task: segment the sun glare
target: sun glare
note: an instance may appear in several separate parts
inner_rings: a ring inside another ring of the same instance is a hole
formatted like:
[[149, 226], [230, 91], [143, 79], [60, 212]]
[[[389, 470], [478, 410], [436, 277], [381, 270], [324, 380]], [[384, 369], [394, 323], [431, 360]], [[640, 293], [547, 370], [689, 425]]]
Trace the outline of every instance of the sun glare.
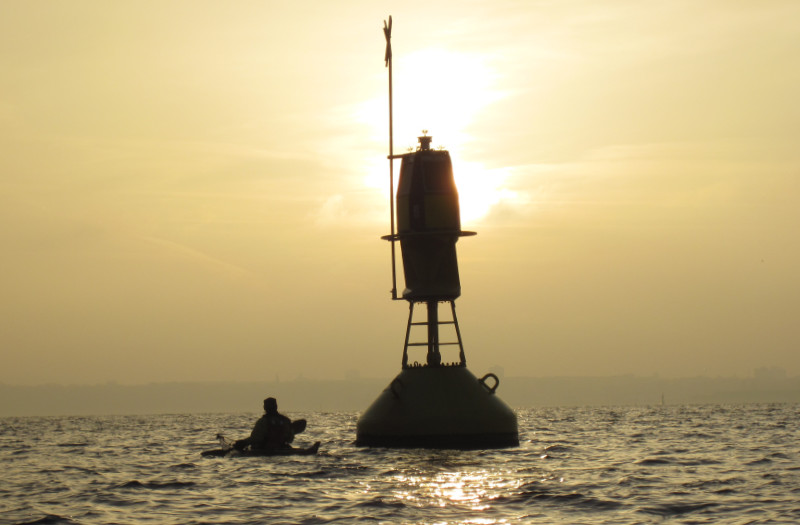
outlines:
[[518, 197], [517, 193], [504, 187], [504, 183], [509, 175], [509, 169], [503, 168], [489, 170], [479, 163], [460, 162], [454, 158], [454, 169], [456, 184], [458, 191], [462, 226], [465, 228], [478, 222], [488, 214], [492, 207], [505, 200], [516, 201]]
[[502, 96], [493, 86], [495, 76], [486, 58], [479, 55], [428, 48], [411, 53], [396, 60], [394, 76], [394, 106], [395, 144], [410, 147], [416, 146], [416, 138], [424, 128], [434, 135], [434, 145], [443, 146], [452, 151], [462, 149], [471, 139], [467, 130], [475, 124], [476, 116], [487, 106]]
[[[504, 200], [516, 198], [516, 194], [503, 186], [510, 172], [504, 168], [488, 170], [479, 162], [466, 160], [465, 155], [473, 138], [470, 134], [481, 112], [493, 102], [505, 95], [495, 87], [496, 75], [490, 66], [488, 58], [480, 55], [433, 48], [426, 48], [403, 55], [396, 55], [393, 65], [393, 95], [394, 153], [399, 154], [415, 149], [419, 135], [425, 130], [434, 137], [433, 148], [446, 148], [451, 152], [460, 201], [462, 224], [467, 225], [473, 224], [488, 214], [493, 206]], [[385, 142], [388, 138], [388, 94], [384, 92], [360, 106], [357, 112], [358, 120], [369, 123], [376, 142]], [[371, 188], [387, 188], [387, 169], [384, 158], [380, 163], [371, 163], [364, 183]], [[395, 162], [395, 183], [399, 165]]]

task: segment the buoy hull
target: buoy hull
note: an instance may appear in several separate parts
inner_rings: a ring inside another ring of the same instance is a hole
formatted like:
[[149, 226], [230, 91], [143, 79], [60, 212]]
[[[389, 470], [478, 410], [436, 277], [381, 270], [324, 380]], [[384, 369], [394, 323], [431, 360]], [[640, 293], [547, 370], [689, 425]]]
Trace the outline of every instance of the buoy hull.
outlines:
[[519, 440], [516, 414], [493, 392], [496, 385], [483, 383], [465, 367], [450, 366], [446, 367], [424, 367], [404, 369], [386, 388], [358, 420], [356, 445], [361, 446], [400, 448], [441, 448], [464, 449], [499, 448], [518, 446]]

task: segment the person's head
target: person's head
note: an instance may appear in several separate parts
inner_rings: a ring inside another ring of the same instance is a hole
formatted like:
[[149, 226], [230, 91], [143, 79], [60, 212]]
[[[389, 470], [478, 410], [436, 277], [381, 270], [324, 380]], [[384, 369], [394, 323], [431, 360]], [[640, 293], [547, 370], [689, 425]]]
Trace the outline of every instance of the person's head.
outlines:
[[263, 403], [264, 409], [266, 412], [270, 413], [277, 412], [278, 407], [276, 399], [272, 397], [270, 397], [265, 399]]

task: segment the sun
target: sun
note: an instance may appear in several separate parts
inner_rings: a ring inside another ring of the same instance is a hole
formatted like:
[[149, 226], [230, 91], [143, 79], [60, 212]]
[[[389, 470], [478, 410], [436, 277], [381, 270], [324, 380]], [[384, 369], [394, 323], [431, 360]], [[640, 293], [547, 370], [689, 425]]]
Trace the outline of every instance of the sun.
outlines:
[[[483, 164], [466, 158], [470, 145], [477, 139], [470, 134], [478, 125], [480, 115], [489, 105], [506, 95], [496, 87], [497, 77], [491, 65], [491, 58], [478, 54], [435, 48], [425, 48], [400, 56], [395, 54], [393, 87], [394, 153], [399, 154], [414, 149], [423, 130], [427, 130], [433, 137], [433, 147], [448, 149], [453, 159], [455, 179], [459, 194], [462, 225], [474, 225], [489, 214], [493, 207], [505, 200], [518, 198], [516, 193], [505, 187], [511, 171], [506, 168], [486, 169]], [[364, 103], [357, 112], [357, 120], [371, 123], [376, 142], [386, 141], [388, 134], [388, 95], [384, 93]], [[372, 188], [386, 188], [388, 183], [384, 161], [370, 164], [369, 174], [365, 176], [365, 183]]]
[[395, 63], [394, 84], [394, 134], [397, 145], [411, 140], [411, 146], [416, 145], [416, 138], [423, 129], [429, 130], [435, 137], [439, 137], [439, 145], [453, 151], [465, 146], [471, 140], [468, 129], [475, 124], [476, 117], [489, 105], [503, 96], [494, 86], [495, 75], [486, 58], [479, 55], [434, 48], [426, 48], [399, 58]]

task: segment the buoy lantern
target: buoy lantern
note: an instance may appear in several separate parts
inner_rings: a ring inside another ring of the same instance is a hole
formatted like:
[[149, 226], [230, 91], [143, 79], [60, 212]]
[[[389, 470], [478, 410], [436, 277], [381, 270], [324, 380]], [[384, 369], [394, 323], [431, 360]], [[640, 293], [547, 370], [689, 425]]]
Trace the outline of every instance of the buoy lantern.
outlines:
[[455, 245], [460, 236], [474, 235], [474, 232], [461, 232], [459, 203], [450, 154], [445, 150], [430, 150], [432, 137], [425, 135], [418, 138], [420, 145], [416, 152], [401, 155], [402, 159], [396, 201], [398, 231], [394, 239], [400, 242], [406, 286], [401, 296], [405, 300], [451, 300], [460, 296], [461, 290]]

